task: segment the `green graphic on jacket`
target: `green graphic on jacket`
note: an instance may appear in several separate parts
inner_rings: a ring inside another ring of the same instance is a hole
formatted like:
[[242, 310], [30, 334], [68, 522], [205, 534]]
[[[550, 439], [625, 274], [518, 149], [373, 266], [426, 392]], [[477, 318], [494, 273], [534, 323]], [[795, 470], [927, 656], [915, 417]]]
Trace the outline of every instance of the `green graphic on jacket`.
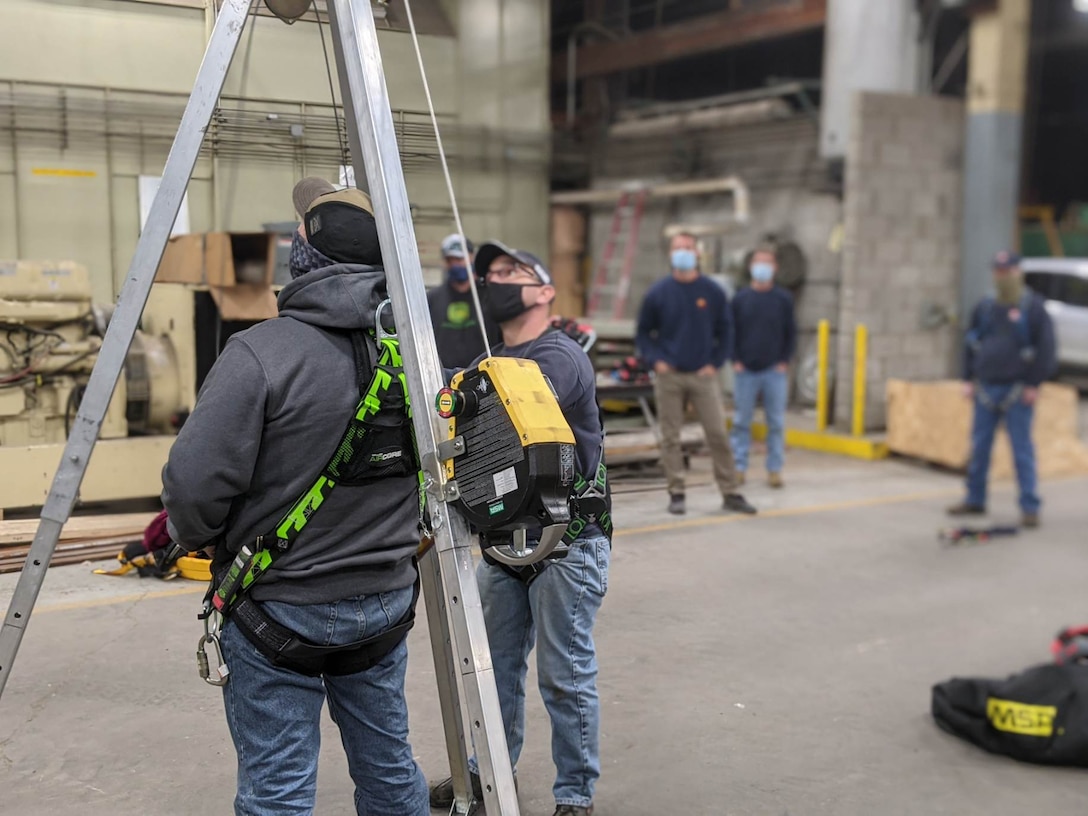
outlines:
[[447, 308], [446, 320], [444, 324], [444, 328], [462, 329], [474, 327], [478, 324], [473, 316], [471, 303], [464, 301], [454, 301], [449, 304]]

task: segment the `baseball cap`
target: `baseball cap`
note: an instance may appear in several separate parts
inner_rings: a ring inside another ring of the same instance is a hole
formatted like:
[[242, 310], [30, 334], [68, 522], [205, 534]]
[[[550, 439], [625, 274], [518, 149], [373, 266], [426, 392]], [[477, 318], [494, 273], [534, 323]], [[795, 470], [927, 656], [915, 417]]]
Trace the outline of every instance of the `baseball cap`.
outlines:
[[1001, 250], [995, 254], [992, 263], [992, 267], [996, 269], [1005, 269], [1015, 267], [1019, 265], [1021, 260], [1020, 256], [1013, 252], [1006, 250]]
[[382, 261], [371, 199], [368, 195], [355, 188], [338, 190], [327, 180], [317, 177], [307, 177], [297, 183], [292, 193], [293, 205], [302, 219], [306, 241], [329, 259], [340, 262], [381, 266]]
[[[464, 259], [466, 255], [464, 248], [461, 242], [461, 236], [455, 233], [447, 236], [442, 240], [441, 247], [441, 253], [444, 258], [453, 258]], [[470, 254], [475, 250], [472, 242], [466, 238], [467, 243], [468, 253]]]
[[491, 264], [496, 258], [506, 254], [519, 263], [533, 270], [542, 284], [553, 285], [553, 280], [547, 268], [539, 258], [531, 253], [509, 247], [498, 241], [489, 241], [481, 246], [475, 255], [474, 270], [478, 278], [484, 279]]

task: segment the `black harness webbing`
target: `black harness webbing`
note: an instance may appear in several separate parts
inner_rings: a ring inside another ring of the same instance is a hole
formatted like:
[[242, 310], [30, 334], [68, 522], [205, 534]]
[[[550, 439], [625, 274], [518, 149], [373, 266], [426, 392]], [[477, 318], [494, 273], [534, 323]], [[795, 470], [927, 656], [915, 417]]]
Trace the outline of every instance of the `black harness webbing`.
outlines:
[[415, 621], [415, 609], [420, 590], [420, 583], [417, 576], [410, 606], [404, 616], [392, 627], [372, 637], [342, 645], [323, 646], [307, 641], [269, 617], [259, 604], [247, 595], [235, 604], [230, 616], [245, 637], [274, 665], [309, 676], [331, 675], [336, 676], [353, 674], [373, 668], [404, 640]]

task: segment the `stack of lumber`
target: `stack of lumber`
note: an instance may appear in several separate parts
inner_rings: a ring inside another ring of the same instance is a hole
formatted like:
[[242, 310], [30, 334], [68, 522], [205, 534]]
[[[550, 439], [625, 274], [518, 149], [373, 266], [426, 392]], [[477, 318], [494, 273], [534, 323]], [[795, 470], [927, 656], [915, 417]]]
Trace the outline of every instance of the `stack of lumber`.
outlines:
[[[156, 513], [131, 513], [90, 516], [75, 516], [65, 524], [50, 566], [114, 557], [126, 544], [141, 539], [145, 529], [155, 517]], [[38, 519], [0, 521], [0, 573], [19, 571], [22, 567], [39, 524]]]
[[[970, 454], [970, 434], [973, 404], [963, 396], [961, 383], [957, 381], [913, 382], [890, 380], [887, 385], [887, 445], [892, 452], [913, 457], [958, 470], [965, 470]], [[1039, 476], [1045, 478], [1088, 474], [1088, 449], [1080, 439], [1078, 425], [1078, 396], [1075, 388], [1048, 382], [1041, 388], [1035, 412], [1033, 435]], [[1006, 478], [1015, 474], [1007, 434], [1002, 427], [995, 442], [991, 465], [991, 478]]]

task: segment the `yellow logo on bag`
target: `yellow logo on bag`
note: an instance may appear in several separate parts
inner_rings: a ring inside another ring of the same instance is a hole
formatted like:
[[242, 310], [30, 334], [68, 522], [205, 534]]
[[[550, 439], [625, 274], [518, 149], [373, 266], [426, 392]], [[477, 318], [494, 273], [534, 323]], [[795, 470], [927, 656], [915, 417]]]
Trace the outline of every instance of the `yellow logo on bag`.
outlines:
[[1027, 736], [1052, 737], [1054, 729], [1053, 725], [1057, 712], [1057, 707], [1032, 705], [996, 698], [987, 698], [987, 717], [994, 728], [998, 730]]

